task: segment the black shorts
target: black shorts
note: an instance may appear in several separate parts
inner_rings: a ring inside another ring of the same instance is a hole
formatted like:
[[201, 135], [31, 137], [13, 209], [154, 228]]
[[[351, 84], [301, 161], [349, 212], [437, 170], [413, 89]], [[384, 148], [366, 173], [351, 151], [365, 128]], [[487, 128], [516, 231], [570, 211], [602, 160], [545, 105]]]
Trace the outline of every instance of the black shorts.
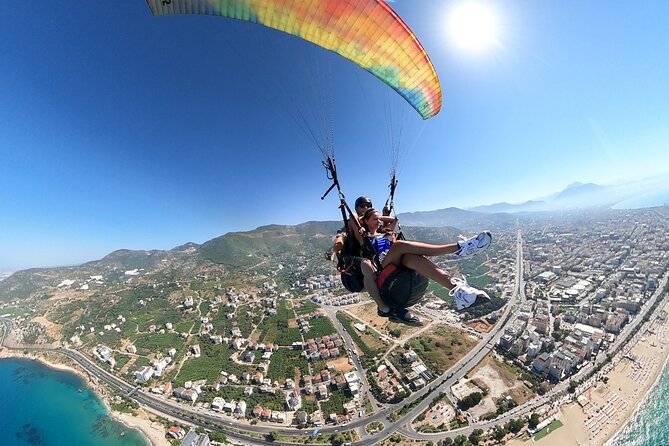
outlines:
[[427, 289], [429, 280], [415, 271], [406, 267], [390, 264], [383, 269], [377, 278], [377, 284], [383, 300], [386, 304], [392, 308], [406, 308], [414, 305], [422, 299]]

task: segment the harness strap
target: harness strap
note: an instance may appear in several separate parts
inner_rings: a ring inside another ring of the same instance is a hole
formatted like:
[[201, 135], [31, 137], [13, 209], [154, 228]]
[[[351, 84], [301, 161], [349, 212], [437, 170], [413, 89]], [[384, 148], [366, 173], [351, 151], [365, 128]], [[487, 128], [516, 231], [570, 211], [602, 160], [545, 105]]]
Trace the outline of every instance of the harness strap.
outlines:
[[[340, 198], [340, 208], [342, 215], [342, 219], [344, 223], [344, 228], [348, 230], [348, 220], [354, 216], [353, 212], [346, 202], [345, 197], [341, 189], [338, 179], [336, 165], [335, 161], [333, 157], [328, 156], [322, 163], [326, 171], [327, 178], [332, 180], [332, 184], [321, 198], [323, 200], [336, 187]], [[369, 252], [371, 259], [378, 271], [382, 270], [381, 263], [378, 258], [378, 254], [374, 249], [368, 237], [363, 237], [363, 258], [365, 249]], [[394, 173], [390, 185], [390, 207], [387, 209], [392, 209], [394, 206], [393, 202], [395, 189], [397, 185], [397, 181]], [[357, 227], [356, 230], [360, 231], [362, 228], [358, 220], [354, 218], [353, 219]], [[339, 265], [342, 261], [341, 250], [338, 254], [338, 263], [337, 268], [341, 271]], [[403, 235], [400, 233], [398, 238], [404, 239]], [[388, 200], [383, 208], [388, 207]], [[351, 265], [344, 270], [347, 272]]]
[[398, 268], [395, 264], [391, 263], [388, 265], [379, 272], [376, 279], [376, 283], [378, 288], [381, 289], [383, 284], [388, 277], [398, 269]]

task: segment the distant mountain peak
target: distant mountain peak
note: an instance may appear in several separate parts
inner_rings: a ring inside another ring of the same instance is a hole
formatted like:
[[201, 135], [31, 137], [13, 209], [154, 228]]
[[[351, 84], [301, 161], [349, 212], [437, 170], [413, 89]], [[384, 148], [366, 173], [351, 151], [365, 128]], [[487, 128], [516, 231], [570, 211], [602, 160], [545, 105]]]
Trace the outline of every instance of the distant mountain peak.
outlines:
[[171, 251], [181, 252], [186, 251], [191, 251], [197, 249], [200, 245], [196, 243], [192, 242], [188, 242], [186, 243], [178, 246], [171, 249]]

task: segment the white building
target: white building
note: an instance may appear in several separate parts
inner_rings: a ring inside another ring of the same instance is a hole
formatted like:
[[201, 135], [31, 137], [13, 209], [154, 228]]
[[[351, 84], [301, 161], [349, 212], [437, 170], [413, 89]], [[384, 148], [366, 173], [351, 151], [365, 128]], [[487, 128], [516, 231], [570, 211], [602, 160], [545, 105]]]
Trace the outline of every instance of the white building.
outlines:
[[135, 381], [140, 382], [146, 382], [152, 378], [154, 374], [154, 369], [150, 367], [146, 366], [139, 368], [134, 374], [135, 380]]
[[218, 411], [222, 411], [224, 406], [225, 406], [226, 402], [222, 397], [215, 397], [212, 402], [210, 407], [214, 410]]

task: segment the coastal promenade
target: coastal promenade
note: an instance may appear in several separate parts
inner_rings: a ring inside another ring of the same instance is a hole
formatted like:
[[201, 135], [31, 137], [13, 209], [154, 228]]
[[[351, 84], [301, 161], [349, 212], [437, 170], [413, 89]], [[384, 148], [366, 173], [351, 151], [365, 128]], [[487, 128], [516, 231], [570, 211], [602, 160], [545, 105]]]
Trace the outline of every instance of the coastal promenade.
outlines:
[[[522, 252], [522, 238], [519, 230], [517, 244], [516, 275], [515, 292], [503, 311], [498, 324], [485, 336], [481, 342], [448, 370], [438, 377], [432, 385], [414, 393], [399, 404], [388, 406], [370, 416], [343, 425], [324, 427], [319, 430], [323, 434], [330, 434], [345, 430], [364, 428], [368, 424], [376, 421], [384, 424], [384, 429], [373, 435], [366, 436], [356, 444], [363, 445], [378, 441], [395, 432], [401, 432], [407, 436], [422, 439], [426, 434], [418, 434], [407, 427], [412, 419], [427, 408], [433, 397], [443, 392], [450, 392], [450, 386], [456, 382], [492, 351], [504, 328], [511, 318], [513, 309], [523, 289]], [[54, 352], [65, 356], [78, 364], [90, 376], [104, 383], [112, 389], [135, 401], [141, 406], [159, 415], [209, 429], [223, 432], [231, 438], [261, 443], [259, 436], [266, 435], [273, 431], [286, 436], [307, 436], [311, 432], [292, 428], [278, 428], [266, 426], [241, 424], [229, 420], [209, 412], [193, 408], [151, 395], [122, 380], [98, 366], [94, 361], [76, 350], [61, 348], [56, 349], [28, 348], [22, 346], [20, 349], [35, 352]], [[413, 402], [421, 400], [407, 415], [395, 422], [388, 423], [388, 415]], [[469, 427], [430, 436], [429, 438], [444, 438], [470, 433], [473, 429], [482, 427], [482, 423]], [[11, 324], [10, 320], [2, 319], [3, 324]], [[11, 331], [11, 325], [7, 325], [5, 333]], [[498, 422], [502, 424], [507, 417], [502, 417]], [[275, 442], [267, 444], [281, 444]]]
[[[373, 435], [366, 435], [354, 444], [360, 445], [374, 443], [396, 432], [415, 440], [432, 441], [469, 434], [475, 429], [486, 430], [506, 423], [510, 420], [533, 412], [547, 404], [555, 407], [557, 401], [566, 396], [567, 381], [561, 382], [545, 395], [533, 399], [493, 420], [477, 423], [463, 428], [436, 434], [417, 433], [411, 426], [411, 420], [427, 409], [433, 398], [443, 392], [448, 395], [452, 385], [465, 375], [493, 350], [506, 325], [514, 319], [514, 310], [517, 304], [525, 300], [523, 275], [522, 238], [518, 231], [515, 276], [515, 291], [502, 313], [498, 322], [491, 332], [486, 335], [479, 344], [453, 366], [434, 381], [432, 385], [414, 393], [399, 404], [387, 406], [366, 417], [343, 425], [323, 427], [320, 432], [327, 435], [345, 430], [357, 430], [364, 435], [364, 426], [375, 421], [384, 423], [384, 429]], [[23, 346], [6, 346], [7, 336], [13, 329], [11, 319], [0, 319], [3, 328], [0, 345], [6, 348], [39, 353], [55, 353], [65, 356], [76, 363], [95, 381], [103, 383], [113, 390], [137, 402], [141, 407], [164, 417], [212, 430], [224, 432], [230, 439], [257, 444], [283, 444], [279, 442], [267, 442], [262, 438], [271, 432], [276, 432], [283, 436], [308, 436], [312, 431], [259, 425], [241, 424], [208, 411], [181, 404], [149, 394], [117, 377], [98, 366], [94, 361], [78, 351], [65, 348], [34, 348]], [[665, 273], [656, 292], [633, 320], [621, 333], [609, 350], [614, 351], [622, 347], [639, 327], [647, 313], [660, 298], [667, 283], [667, 277]], [[573, 379], [587, 378], [596, 366], [601, 366], [609, 359], [603, 351], [593, 363], [581, 370]], [[388, 422], [389, 415], [405, 406], [417, 403], [405, 416], [394, 422]], [[588, 379], [598, 379], [598, 375]]]

